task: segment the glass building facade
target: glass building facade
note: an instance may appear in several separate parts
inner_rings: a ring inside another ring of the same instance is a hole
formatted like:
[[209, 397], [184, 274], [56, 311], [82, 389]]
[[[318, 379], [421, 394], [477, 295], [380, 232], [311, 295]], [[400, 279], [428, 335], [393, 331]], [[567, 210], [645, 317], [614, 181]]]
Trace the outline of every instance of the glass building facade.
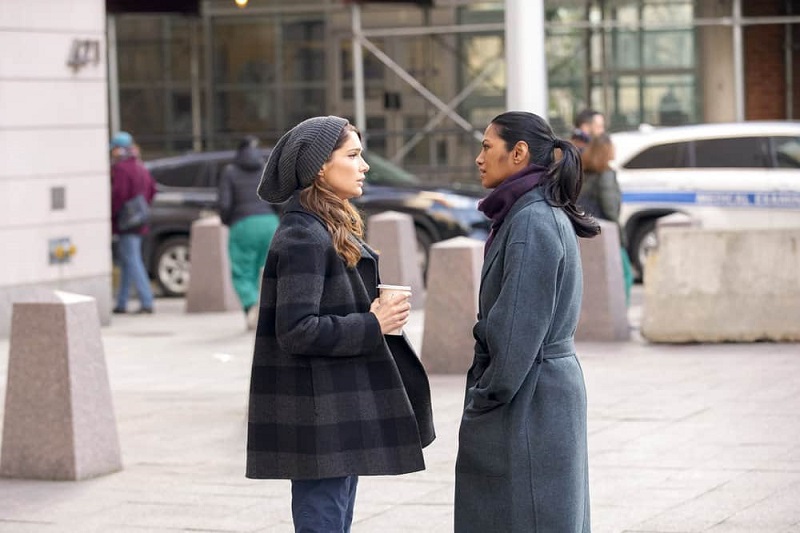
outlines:
[[[114, 15], [117, 58], [118, 126], [135, 134], [148, 158], [182, 151], [230, 148], [243, 135], [255, 133], [270, 145], [288, 128], [304, 118], [324, 113], [354, 118], [353, 45], [350, 9], [339, 0], [250, 0], [246, 8], [237, 8], [232, 0], [204, 0], [199, 18], [176, 15]], [[604, 112], [611, 130], [633, 129], [644, 123], [659, 126], [735, 119], [733, 0], [545, 0], [545, 11], [549, 98], [548, 117], [557, 132], [568, 136], [575, 113], [588, 106]], [[368, 148], [395, 161], [424, 178], [457, 181], [473, 179], [472, 162], [478, 147], [475, 137], [493, 116], [505, 109], [504, 2], [453, 0], [425, 8], [401, 4], [363, 5], [362, 24], [366, 38], [390, 58], [393, 66], [364, 50], [365, 107]], [[793, 118], [793, 20], [768, 26], [781, 30], [784, 41], [773, 54], [782, 71], [783, 116], [746, 118]], [[399, 68], [473, 125], [471, 131], [455, 123], [397, 73]], [[791, 16], [791, 2], [768, 0], [773, 9], [762, 12], [745, 7], [740, 16]], [[745, 32], [745, 42], [760, 39]]]

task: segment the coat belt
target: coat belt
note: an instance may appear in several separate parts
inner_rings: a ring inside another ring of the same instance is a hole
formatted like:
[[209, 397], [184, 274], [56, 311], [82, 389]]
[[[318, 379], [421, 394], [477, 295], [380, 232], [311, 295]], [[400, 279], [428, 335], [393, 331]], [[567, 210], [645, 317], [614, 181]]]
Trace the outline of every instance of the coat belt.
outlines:
[[572, 356], [576, 352], [573, 338], [568, 338], [543, 345], [542, 350], [542, 359], [553, 359]]

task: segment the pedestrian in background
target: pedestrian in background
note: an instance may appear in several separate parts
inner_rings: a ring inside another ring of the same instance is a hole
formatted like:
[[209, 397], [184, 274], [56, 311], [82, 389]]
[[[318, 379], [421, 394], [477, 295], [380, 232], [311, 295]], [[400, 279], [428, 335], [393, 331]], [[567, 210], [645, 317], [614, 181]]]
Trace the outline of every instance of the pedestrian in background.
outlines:
[[455, 532], [461, 533], [497, 531], [507, 533], [538, 531], [566, 533], [590, 531], [587, 437], [587, 406], [583, 374], [575, 352], [574, 335], [580, 314], [582, 294], [582, 269], [577, 237], [593, 237], [599, 233], [598, 224], [575, 206], [582, 180], [580, 154], [574, 145], [557, 137], [543, 118], [528, 112], [507, 112], [496, 117], [486, 129], [477, 161], [482, 185], [492, 191], [478, 206], [492, 221], [481, 276], [478, 319], [473, 331], [476, 343], [473, 363], [467, 375], [465, 402], [459, 434], [455, 487]]
[[605, 119], [602, 113], [593, 109], [585, 109], [577, 114], [574, 123], [574, 127], [570, 141], [582, 152], [592, 139], [592, 138], [605, 133]]
[[365, 244], [363, 221], [349, 200], [361, 195], [368, 166], [362, 156], [360, 132], [341, 117], [329, 116], [306, 119], [286, 133], [273, 148], [258, 188], [259, 196], [271, 203], [288, 201], [271, 245], [264, 271], [250, 387], [246, 476], [254, 479], [291, 479], [293, 521], [297, 532], [350, 532], [359, 475], [398, 475], [424, 469], [422, 448], [434, 440], [429, 382], [425, 371], [405, 336], [385, 335], [408, 322], [410, 307], [407, 298], [381, 304], [378, 299], [378, 266], [376, 253]]
[[230, 227], [228, 247], [233, 285], [245, 313], [247, 328], [253, 330], [257, 324], [258, 312], [259, 284], [261, 273], [272, 238], [278, 224], [278, 217], [271, 205], [260, 200], [256, 192], [265, 162], [259, 147], [259, 140], [252, 135], [241, 140], [236, 153], [234, 161], [223, 169], [218, 185], [218, 206], [221, 222]]
[[111, 201], [112, 231], [117, 238], [117, 253], [120, 270], [119, 286], [113, 313], [118, 314], [126, 313], [131, 284], [135, 287], [140, 303], [139, 313], [153, 313], [153, 296], [149, 278], [141, 255], [142, 237], [150, 231], [147, 224], [124, 230], [120, 229], [118, 223], [119, 214], [125, 203], [141, 194], [150, 206], [157, 191], [155, 181], [139, 159], [139, 149], [135, 144], [133, 138], [128, 132], [120, 131], [113, 136], [110, 142], [111, 158]]
[[618, 231], [621, 249], [620, 250], [626, 299], [626, 303], [630, 305], [630, 295], [633, 282], [633, 273], [629, 257], [626, 248], [626, 237], [619, 224], [622, 196], [616, 176], [616, 172], [610, 167], [610, 163], [615, 157], [614, 147], [610, 135], [602, 134], [593, 138], [582, 154], [582, 160], [584, 172], [584, 181], [578, 201], [579, 205], [589, 214], [599, 219], [603, 219], [615, 223]]

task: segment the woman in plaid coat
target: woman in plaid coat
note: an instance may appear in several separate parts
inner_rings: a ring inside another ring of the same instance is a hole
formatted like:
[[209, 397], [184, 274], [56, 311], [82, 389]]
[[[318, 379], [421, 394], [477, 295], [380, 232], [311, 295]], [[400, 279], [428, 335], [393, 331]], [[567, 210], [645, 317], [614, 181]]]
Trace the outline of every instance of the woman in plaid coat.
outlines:
[[317, 117], [304, 121], [284, 135], [276, 145], [265, 168], [258, 192], [263, 199], [275, 203], [289, 200], [270, 247], [264, 271], [250, 390], [247, 454], [247, 478], [292, 480], [292, 510], [296, 531], [350, 531], [358, 476], [403, 474], [424, 469], [422, 448], [434, 440], [429, 386], [425, 370], [404, 336], [383, 336], [387, 332], [402, 326], [408, 319], [410, 308], [407, 300], [380, 305], [377, 299], [378, 269], [376, 254], [363, 243], [363, 222], [347, 200], [360, 195], [368, 166], [361, 156], [361, 141], [356, 129], [340, 117]]

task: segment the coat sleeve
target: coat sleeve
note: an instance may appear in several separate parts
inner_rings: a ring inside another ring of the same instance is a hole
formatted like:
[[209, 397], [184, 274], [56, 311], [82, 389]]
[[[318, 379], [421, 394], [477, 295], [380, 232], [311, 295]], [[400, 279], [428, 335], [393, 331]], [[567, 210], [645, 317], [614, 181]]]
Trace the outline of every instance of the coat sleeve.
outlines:
[[488, 354], [488, 365], [468, 392], [466, 409], [478, 412], [484, 412], [511, 401], [531, 371], [550, 327], [555, 307], [559, 266], [563, 257], [563, 245], [555, 223], [533, 223], [535, 215], [528, 217], [520, 231], [514, 231], [506, 245], [501, 287], [496, 301], [484, 318], [485, 324], [478, 328], [479, 334], [484, 340], [477, 345], [484, 345]]
[[600, 206], [603, 213], [604, 218], [618, 223], [621, 205], [621, 193], [614, 171], [605, 171], [599, 177], [599, 189], [598, 194]]
[[323, 356], [352, 356], [370, 353], [384, 340], [377, 317], [371, 312], [349, 312], [341, 314], [321, 314], [321, 302], [330, 274], [337, 271], [337, 267], [344, 268], [331, 243], [318, 238], [306, 228], [299, 227], [289, 230], [284, 244], [277, 250], [276, 338], [281, 348], [287, 352], [296, 355]]
[[226, 166], [221, 174], [218, 186], [218, 208], [221, 220], [226, 225], [230, 225], [232, 210], [233, 195], [232, 192], [233, 187], [231, 166]]

